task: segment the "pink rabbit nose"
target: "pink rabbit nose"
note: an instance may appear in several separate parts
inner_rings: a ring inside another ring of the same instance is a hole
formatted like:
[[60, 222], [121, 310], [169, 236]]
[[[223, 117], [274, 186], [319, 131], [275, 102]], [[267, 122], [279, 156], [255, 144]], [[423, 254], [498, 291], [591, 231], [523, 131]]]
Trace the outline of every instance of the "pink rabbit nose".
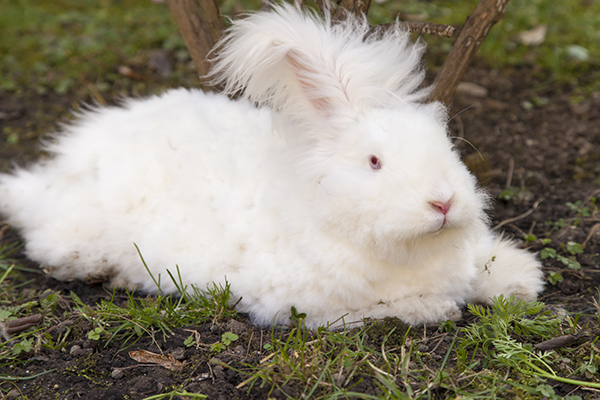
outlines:
[[451, 205], [450, 202], [433, 201], [435, 202], [430, 202], [431, 206], [438, 212], [442, 213], [443, 215], [447, 214], [449, 210]]

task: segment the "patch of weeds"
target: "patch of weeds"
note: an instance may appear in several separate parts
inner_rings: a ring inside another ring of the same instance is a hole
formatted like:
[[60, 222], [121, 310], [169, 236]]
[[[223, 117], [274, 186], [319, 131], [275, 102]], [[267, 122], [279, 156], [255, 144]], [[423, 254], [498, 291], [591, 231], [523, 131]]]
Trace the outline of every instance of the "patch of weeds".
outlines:
[[[556, 231], [558, 231], [568, 225], [564, 218], [561, 218], [556, 221], [545, 221], [544, 223], [546, 227], [545, 234], [547, 236], [549, 236]], [[543, 239], [548, 241], [547, 243], [543, 243], [545, 246], [548, 242], [549, 244], [550, 239]]]
[[97, 327], [92, 330], [90, 330], [87, 337], [91, 340], [97, 341], [100, 339], [101, 335], [104, 331], [102, 327]]
[[22, 267], [13, 257], [19, 249], [21, 245], [2, 243], [0, 247], [0, 371], [0, 394], [4, 393], [16, 382], [34, 379], [46, 373], [54, 372], [53, 368], [40, 374], [31, 374], [24, 376], [8, 373], [15, 367], [26, 363], [30, 354], [37, 352], [43, 347], [52, 348], [57, 348], [57, 344], [47, 330], [56, 323], [57, 319], [53, 315], [60, 299], [58, 295], [50, 291], [42, 293], [27, 289], [27, 285], [31, 282], [25, 279], [24, 272], [38, 272]]
[[540, 252], [540, 257], [542, 260], [547, 259], [555, 259], [559, 261], [570, 269], [577, 270], [581, 269], [581, 264], [577, 260], [576, 255], [583, 253], [583, 247], [581, 244], [571, 241], [565, 245], [561, 243], [561, 249], [565, 250], [570, 254], [566, 256], [560, 254], [553, 248], [547, 247], [543, 248]]
[[[538, 239], [534, 234], [524, 234], [523, 237], [528, 244], [541, 247], [539, 255], [541, 260], [556, 260], [569, 270], [577, 270], [581, 269], [581, 265], [578, 260], [577, 256], [585, 252], [585, 246], [590, 237], [590, 235], [582, 244], [572, 240], [565, 242], [558, 242], [552, 245], [553, 240], [552, 237], [561, 236], [560, 231], [570, 226], [579, 226], [583, 224], [592, 223], [600, 216], [600, 210], [598, 206], [596, 197], [591, 197], [586, 201], [567, 202], [565, 205], [577, 215], [571, 218], [561, 218], [556, 221], [545, 221], [544, 238]], [[563, 281], [562, 271], [550, 271], [548, 277], [548, 282], [555, 285]], [[558, 235], [554, 235], [557, 231]]]
[[[555, 259], [565, 265], [568, 269], [575, 270], [581, 269], [581, 265], [577, 259], [577, 255], [583, 253], [584, 249], [582, 244], [572, 241], [567, 242], [566, 245], [562, 242], [559, 246], [559, 250], [565, 253], [564, 255], [559, 253], [555, 248], [547, 247], [551, 242], [551, 239], [547, 238], [539, 240], [539, 241], [544, 247], [539, 251], [540, 260]], [[554, 285], [565, 280], [559, 271], [550, 271], [548, 277], [548, 281]], [[526, 234], [523, 239], [528, 243], [533, 243], [538, 242], [538, 238], [532, 234]]]
[[562, 274], [560, 272], [550, 271], [547, 278], [548, 282], [552, 284], [552, 285], [556, 285], [564, 280], [564, 278]]
[[227, 349], [231, 343], [237, 340], [238, 340], [238, 336], [235, 334], [231, 332], [226, 332], [222, 334], [221, 341], [219, 342], [214, 343], [210, 345], [210, 351], [213, 353], [219, 353]]
[[164, 340], [173, 333], [173, 328], [194, 324], [198, 324], [232, 317], [237, 315], [229, 305], [230, 295], [230, 287], [227, 281], [224, 287], [215, 283], [204, 291], [192, 286], [184, 285], [177, 266], [177, 279], [168, 271], [169, 276], [177, 289], [177, 295], [165, 295], [161, 289], [160, 276], [156, 278], [152, 275], [140, 253], [141, 260], [157, 287], [157, 296], [136, 297], [133, 292], [126, 290], [127, 301], [123, 306], [117, 304], [116, 297], [117, 291], [113, 289], [113, 294], [109, 300], [103, 300], [94, 306], [86, 305], [73, 292], [71, 295], [79, 315], [92, 323], [93, 327], [88, 334], [88, 338], [98, 340], [103, 337], [107, 338], [107, 344], [114, 338], [123, 339], [125, 344], [134, 339], [138, 339], [146, 333], [154, 338], [155, 331], [161, 332]]
[[484, 306], [469, 304], [468, 311], [479, 318], [479, 321], [463, 329], [465, 336], [461, 340], [458, 351], [460, 364], [466, 365], [468, 357], [467, 349], [472, 347], [493, 355], [497, 353], [494, 349], [498, 341], [506, 341], [515, 335], [522, 337], [538, 336], [545, 340], [559, 333], [560, 320], [549, 316], [547, 312], [542, 314], [544, 304], [540, 302], [534, 302], [528, 303], [513, 296], [506, 298], [502, 295], [495, 298], [493, 306], [489, 309]]
[[186, 347], [190, 347], [194, 346], [198, 349], [202, 347], [210, 350], [211, 353], [219, 353], [227, 349], [231, 344], [239, 339], [238, 335], [237, 335], [232, 332], [227, 332], [223, 333], [221, 337], [221, 341], [208, 345], [201, 343], [198, 332], [194, 330], [190, 336], [183, 342]]
[[524, 187], [515, 187], [511, 186], [501, 192], [498, 196], [499, 199], [508, 202], [522, 203], [526, 201], [532, 197], [532, 193]]
[[[472, 305], [468, 308], [480, 320], [462, 329], [457, 329], [455, 325], [446, 323], [434, 334], [436, 341], [433, 352], [443, 343], [443, 357], [430, 353], [430, 346], [423, 346], [423, 336], [409, 329], [404, 332], [380, 327], [391, 327], [389, 319], [377, 322], [368, 322], [361, 328], [332, 332], [322, 328], [310, 332], [301, 322], [285, 332], [274, 327], [269, 343], [263, 347], [268, 352], [257, 365], [248, 365], [246, 370], [240, 372], [249, 375], [237, 388], [268, 388], [269, 396], [276, 392], [290, 398], [328, 398], [403, 399], [464, 397], [476, 399], [513, 398], [518, 390], [526, 399], [541, 395], [553, 395], [545, 382], [549, 379], [595, 388], [596, 383], [570, 379], [559, 375], [557, 366], [564, 357], [554, 352], [539, 352], [529, 343], [542, 341], [576, 330], [576, 321], [560, 319], [543, 310], [544, 303], [530, 302], [500, 296], [490, 309]], [[577, 365], [585, 367], [596, 364], [592, 357]], [[378, 329], [386, 331], [383, 337], [379, 336]], [[367, 381], [370, 389], [364, 388]]]
[[104, 300], [92, 307], [83, 303], [75, 294], [71, 293], [79, 315], [92, 323], [94, 328], [88, 333], [88, 338], [95, 340], [106, 338], [108, 344], [112, 339], [119, 338], [124, 340], [125, 344], [133, 339], [140, 339], [145, 333], [153, 337], [157, 331], [162, 333], [164, 340], [173, 333], [173, 328], [194, 324], [198, 324], [234, 316], [235, 312], [228, 308], [229, 294], [229, 285], [222, 287], [214, 284], [212, 288], [208, 288], [206, 292], [196, 289], [191, 293], [181, 293], [177, 296], [160, 294], [156, 296], [148, 296], [144, 298], [135, 297], [132, 292], [126, 290], [127, 300], [123, 306], [116, 304], [116, 289], [109, 300]]
[[[381, 327], [390, 325], [385, 320], [377, 322], [369, 321], [360, 328], [332, 331], [322, 328], [312, 331], [305, 328], [303, 324], [295, 326], [285, 333], [273, 327], [270, 342], [263, 347], [269, 353], [256, 365], [248, 365], [246, 371], [238, 371], [250, 376], [237, 387], [247, 387], [249, 392], [255, 387], [269, 388], [269, 396], [276, 390], [291, 398], [350, 398], [379, 399], [383, 398], [408, 399], [432, 396], [436, 390], [455, 392], [450, 370], [446, 372], [445, 367], [451, 351], [448, 351], [441, 365], [427, 354], [418, 351], [419, 344], [410, 328], [400, 332], [394, 328], [386, 330]], [[384, 337], [379, 336], [378, 330], [386, 332]]]
[[596, 217], [599, 213], [599, 208], [597, 204], [597, 200], [595, 197], [591, 197], [587, 203], [583, 204], [581, 200], [579, 200], [573, 203], [569, 202], [566, 203], [567, 207], [573, 211], [579, 216], [574, 220], [574, 224], [578, 224], [581, 218], [591, 218]]
[[155, 400], [170, 399], [168, 400], [181, 398], [198, 399], [204, 399], [208, 396], [201, 394], [188, 392], [182, 388], [175, 388], [169, 392], [151, 396], [147, 397], [141, 400]]
[[348, 395], [348, 391], [360, 381], [361, 374], [372, 369], [369, 363], [376, 358], [377, 351], [367, 345], [367, 328], [355, 331], [345, 331], [341, 333], [333, 333], [321, 328], [312, 333], [301, 324], [284, 334], [274, 328], [272, 332], [270, 342], [265, 348], [271, 353], [262, 359], [260, 364], [245, 372], [250, 377], [237, 387], [241, 388], [247, 386], [249, 391], [255, 386], [270, 388], [270, 393], [277, 389], [294, 398], [316, 398], [335, 393]]
[[[482, 306], [469, 305], [468, 309], [474, 315], [478, 317], [478, 321], [461, 330], [465, 335], [460, 340], [457, 352], [459, 364], [466, 368], [479, 352], [484, 355], [482, 367], [503, 367], [509, 370], [513, 379], [531, 382], [531, 378], [542, 379], [548, 379], [570, 384], [594, 388], [600, 388], [600, 384], [596, 382], [588, 382], [557, 375], [558, 365], [562, 358], [554, 351], [539, 351], [525, 341], [538, 340], [548, 340], [555, 337], [563, 332], [565, 328], [565, 323], [543, 311], [544, 304], [540, 302], [526, 302], [512, 297], [508, 298], [500, 296], [495, 298], [493, 306], [489, 309]], [[572, 321], [567, 318], [566, 329], [572, 331], [574, 327]], [[537, 391], [545, 388], [536, 386]], [[531, 393], [531, 386], [527, 389]]]

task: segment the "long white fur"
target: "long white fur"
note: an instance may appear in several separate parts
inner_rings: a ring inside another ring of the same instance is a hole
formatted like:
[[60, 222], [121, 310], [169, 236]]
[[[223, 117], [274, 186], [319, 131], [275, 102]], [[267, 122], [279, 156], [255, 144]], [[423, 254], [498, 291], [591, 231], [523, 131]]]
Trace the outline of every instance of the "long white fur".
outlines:
[[[487, 199], [458, 157], [446, 135], [445, 114], [440, 104], [421, 104], [428, 90], [419, 89], [423, 78], [420, 62], [423, 44], [411, 44], [406, 33], [397, 28], [379, 37], [366, 37], [368, 26], [365, 20], [351, 17], [337, 26], [287, 4], [235, 21], [219, 45], [212, 76], [231, 93], [241, 90], [249, 100], [230, 100], [224, 96], [179, 88], [153, 98], [127, 101], [122, 107], [101, 108], [84, 114], [76, 123], [65, 128], [46, 149], [55, 155], [49, 160], [0, 176], [0, 210], [25, 239], [27, 256], [43, 265], [56, 279], [84, 279], [90, 276], [105, 276], [114, 285], [157, 291], [133, 246], [136, 242], [154, 275], [161, 274], [163, 291], [175, 291], [165, 272], [178, 266], [185, 283], [203, 288], [213, 282], [229, 282], [239, 310], [250, 313], [257, 324], [286, 323], [292, 306], [307, 314], [307, 325], [315, 327], [344, 319], [348, 323], [366, 317], [396, 316], [411, 324], [430, 323], [459, 318], [461, 304], [473, 301], [485, 303], [500, 293], [532, 300], [543, 286], [540, 264], [533, 256], [489, 232], [485, 213]], [[452, 202], [446, 216], [433, 208], [431, 202]], [[368, 164], [373, 154], [381, 160], [382, 168], [376, 171]]]

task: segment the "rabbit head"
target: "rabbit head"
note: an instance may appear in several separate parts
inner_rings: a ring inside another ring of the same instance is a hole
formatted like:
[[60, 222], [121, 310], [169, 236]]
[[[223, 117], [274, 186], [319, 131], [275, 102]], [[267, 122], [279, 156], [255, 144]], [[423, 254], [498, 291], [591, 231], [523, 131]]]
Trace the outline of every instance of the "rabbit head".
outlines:
[[422, 104], [430, 90], [421, 87], [424, 75], [421, 65], [422, 43], [411, 44], [408, 34], [398, 25], [379, 36], [371, 35], [366, 18], [349, 17], [336, 25], [328, 19], [323, 20], [289, 5], [281, 5], [266, 13], [255, 14], [235, 22], [218, 45], [211, 75], [215, 84], [223, 84], [227, 93], [241, 93], [250, 100], [273, 109], [274, 129], [285, 137], [299, 179], [313, 186], [316, 220], [333, 235], [355, 242], [357, 246], [372, 247], [380, 258], [386, 259], [402, 253], [404, 258], [413, 250], [427, 245], [428, 251], [459, 236], [476, 234], [477, 227], [485, 226], [485, 195], [477, 190], [475, 180], [460, 160], [447, 136], [445, 108], [438, 103]]

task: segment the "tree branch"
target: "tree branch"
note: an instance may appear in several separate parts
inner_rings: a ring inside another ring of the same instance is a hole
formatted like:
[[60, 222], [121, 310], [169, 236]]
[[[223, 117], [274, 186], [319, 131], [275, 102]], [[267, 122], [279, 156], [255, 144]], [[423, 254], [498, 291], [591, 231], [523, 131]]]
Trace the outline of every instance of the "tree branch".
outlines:
[[[454, 37], [457, 29], [450, 25], [436, 24], [429, 22], [401, 22], [401, 25], [410, 32], [421, 34], [426, 34], [449, 38]], [[370, 30], [370, 34], [377, 34], [382, 33], [396, 24], [394, 23], [389, 23], [373, 26]]]
[[503, 17], [509, 0], [481, 0], [478, 4], [473, 12], [467, 19], [452, 48], [434, 81], [434, 89], [431, 95], [431, 100], [437, 100], [447, 105], [450, 104], [452, 97], [466, 70], [480, 46], [492, 27]]

